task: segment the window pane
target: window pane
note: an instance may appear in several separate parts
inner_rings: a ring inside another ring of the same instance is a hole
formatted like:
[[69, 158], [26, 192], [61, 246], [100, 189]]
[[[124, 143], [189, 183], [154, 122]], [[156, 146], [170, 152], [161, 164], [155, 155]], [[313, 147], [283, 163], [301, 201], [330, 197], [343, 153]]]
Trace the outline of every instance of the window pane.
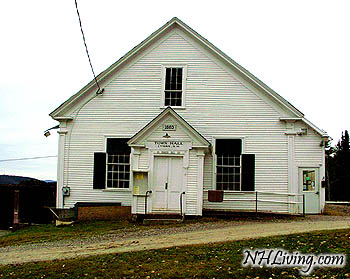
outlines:
[[176, 89], [178, 90], [182, 90], [182, 68], [178, 68], [178, 73], [176, 83]]
[[170, 90], [170, 82], [171, 70], [172, 69], [168, 68], [166, 70], [166, 75], [165, 86], [165, 90]]
[[216, 139], [216, 143], [215, 152], [217, 155], [227, 155], [240, 156], [241, 154], [241, 147], [242, 143], [241, 139]]
[[303, 170], [303, 191], [315, 191], [315, 172], [314, 170], [308, 171], [310, 170]]
[[165, 96], [164, 105], [167, 106], [181, 106], [182, 104], [182, 81], [183, 69], [181, 68], [167, 68], [166, 70], [165, 83]]
[[129, 188], [130, 168], [130, 147], [128, 147], [126, 143], [127, 139], [107, 139], [107, 188]]
[[217, 190], [235, 190], [240, 191], [240, 156], [235, 156], [228, 154], [222, 154], [217, 156], [217, 164], [216, 168], [217, 172], [216, 179], [217, 184], [216, 185]]

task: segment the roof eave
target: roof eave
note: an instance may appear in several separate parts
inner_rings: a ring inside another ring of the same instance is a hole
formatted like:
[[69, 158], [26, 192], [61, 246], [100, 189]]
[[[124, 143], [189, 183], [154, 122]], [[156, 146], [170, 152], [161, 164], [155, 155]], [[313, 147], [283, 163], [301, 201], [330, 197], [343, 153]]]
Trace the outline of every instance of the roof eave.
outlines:
[[[96, 77], [97, 81], [100, 82], [113, 72], [119, 67], [123, 64], [127, 62], [133, 55], [143, 48], [148, 45], [162, 33], [165, 31], [179, 19], [175, 17], [161, 27], [132, 49]], [[78, 99], [86, 92], [96, 87], [95, 80], [92, 80], [79, 91], [63, 103], [57, 108], [48, 115], [55, 119], [58, 115]]]
[[[176, 17], [175, 17], [154, 32], [143, 41], [127, 53], [116, 62], [98, 75], [97, 78], [98, 82], [102, 82], [106, 78], [119, 67], [128, 61], [135, 54], [147, 46], [154, 40], [164, 32], [168, 30], [172, 25], [177, 24], [184, 30], [190, 34], [209, 49], [230, 65], [246, 78], [255, 84], [270, 96], [274, 100], [294, 113], [297, 116], [302, 117], [305, 115], [281, 96], [232, 59], [202, 36], [186, 24]], [[72, 96], [66, 101], [59, 106], [59, 107], [49, 114], [54, 119], [61, 114], [82, 96], [86, 92], [96, 87], [94, 79], [78, 92]]]
[[255, 83], [279, 103], [291, 110], [298, 116], [302, 117], [305, 115], [276, 92], [256, 77], [243, 67], [240, 65], [214, 45], [198, 33], [179, 19], [177, 19], [178, 23], [182, 28], [186, 30], [199, 40], [202, 44], [206, 45], [212, 51], [218, 55], [236, 69], [243, 75], [251, 81]]

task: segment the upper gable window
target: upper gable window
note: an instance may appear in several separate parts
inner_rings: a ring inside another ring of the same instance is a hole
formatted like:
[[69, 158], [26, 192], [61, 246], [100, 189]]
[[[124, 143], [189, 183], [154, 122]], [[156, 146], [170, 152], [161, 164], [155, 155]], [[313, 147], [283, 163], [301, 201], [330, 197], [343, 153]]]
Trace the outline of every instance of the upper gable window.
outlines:
[[163, 102], [162, 106], [180, 107], [184, 107], [185, 93], [185, 83], [184, 85], [186, 71], [185, 67], [181, 66], [171, 66], [167, 67], [164, 67], [164, 82], [163, 89], [164, 87], [163, 94]]

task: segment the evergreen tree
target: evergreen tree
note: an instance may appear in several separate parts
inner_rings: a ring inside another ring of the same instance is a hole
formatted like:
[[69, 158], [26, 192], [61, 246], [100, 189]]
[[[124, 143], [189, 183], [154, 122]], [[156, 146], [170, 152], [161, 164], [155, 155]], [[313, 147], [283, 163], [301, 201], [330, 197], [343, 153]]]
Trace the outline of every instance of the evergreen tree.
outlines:
[[340, 201], [350, 201], [350, 146], [349, 135], [347, 130], [345, 130], [335, 148], [334, 156], [329, 156], [328, 161], [327, 171], [329, 174], [329, 182], [331, 189], [331, 200]]
[[335, 148], [331, 146], [331, 140], [327, 141], [326, 140], [325, 146], [326, 174], [326, 200], [328, 201], [332, 200], [331, 195], [331, 178], [335, 177], [334, 176], [334, 168], [333, 166], [334, 162], [333, 157], [335, 152]]

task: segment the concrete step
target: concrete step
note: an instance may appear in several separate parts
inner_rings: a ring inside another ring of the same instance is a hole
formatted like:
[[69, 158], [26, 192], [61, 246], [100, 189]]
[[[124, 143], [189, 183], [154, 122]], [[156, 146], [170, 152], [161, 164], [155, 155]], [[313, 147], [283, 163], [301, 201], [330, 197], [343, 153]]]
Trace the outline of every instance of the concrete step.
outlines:
[[169, 224], [182, 223], [183, 221], [183, 219], [176, 218], [166, 219], [165, 218], [159, 219], [154, 218], [150, 219], [144, 219], [143, 222], [144, 225], [148, 225], [163, 224]]

